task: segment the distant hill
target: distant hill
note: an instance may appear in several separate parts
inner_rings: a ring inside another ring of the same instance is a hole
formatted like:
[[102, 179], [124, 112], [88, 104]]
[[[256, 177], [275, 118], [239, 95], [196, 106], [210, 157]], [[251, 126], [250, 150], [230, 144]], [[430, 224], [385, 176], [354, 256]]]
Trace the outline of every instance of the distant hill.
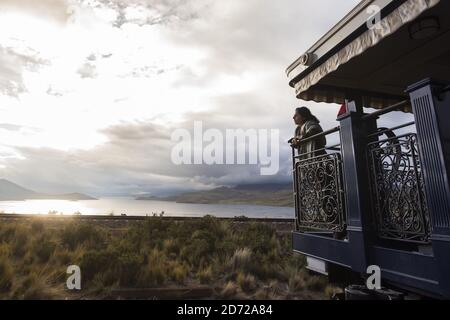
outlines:
[[0, 200], [18, 200], [31, 199], [37, 196], [39, 194], [34, 191], [27, 189], [7, 180], [3, 179], [0, 179]]
[[82, 200], [97, 200], [96, 198], [80, 193], [68, 193], [64, 194], [40, 194], [33, 198], [34, 199], [43, 199], [62, 200], [69, 200], [73, 201]]
[[264, 184], [242, 185], [234, 187], [220, 187], [213, 190], [190, 192], [168, 197], [160, 198], [152, 196], [142, 196], [135, 198], [138, 200], [149, 200], [172, 201], [180, 203], [213, 204], [243, 204], [262, 205], [275, 206], [292, 207], [293, 203], [292, 184]]
[[4, 179], [0, 179], [0, 201], [16, 201], [38, 199], [73, 200], [73, 201], [80, 200], [97, 200], [90, 196], [83, 194], [79, 193], [57, 194], [50, 194], [40, 193], [23, 187], [8, 180]]

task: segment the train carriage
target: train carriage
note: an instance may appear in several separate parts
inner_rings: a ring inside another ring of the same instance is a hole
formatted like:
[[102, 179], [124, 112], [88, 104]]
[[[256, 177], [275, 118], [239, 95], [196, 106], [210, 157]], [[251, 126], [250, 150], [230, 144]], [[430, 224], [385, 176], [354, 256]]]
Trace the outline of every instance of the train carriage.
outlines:
[[[293, 148], [293, 167], [296, 228], [293, 234], [293, 250], [305, 254], [310, 269], [349, 284], [365, 275], [370, 266], [379, 266], [383, 286], [406, 292], [437, 298], [450, 299], [450, 125], [450, 0], [366, 0], [361, 2], [333, 28], [288, 67], [287, 74], [290, 84], [299, 100], [343, 104], [338, 120], [339, 126], [302, 142], [333, 134], [340, 142], [326, 147], [327, 153], [320, 156], [298, 154]], [[413, 114], [413, 120], [387, 128], [380, 125], [382, 119], [395, 110]]]

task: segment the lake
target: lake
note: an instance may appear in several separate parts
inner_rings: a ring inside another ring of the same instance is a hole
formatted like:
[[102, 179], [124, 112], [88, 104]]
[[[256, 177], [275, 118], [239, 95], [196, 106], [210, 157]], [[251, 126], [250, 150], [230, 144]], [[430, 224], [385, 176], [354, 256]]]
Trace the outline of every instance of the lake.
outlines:
[[36, 214], [47, 214], [51, 211], [66, 215], [74, 214], [78, 212], [84, 215], [108, 215], [112, 214], [117, 215], [125, 214], [129, 216], [142, 216], [162, 213], [163, 211], [165, 216], [184, 216], [197, 217], [207, 215], [211, 215], [219, 217], [226, 217], [245, 216], [251, 218], [294, 218], [294, 209], [287, 207], [279, 207], [248, 205], [227, 205], [205, 204], [187, 204], [171, 202], [151, 200], [147, 201], [130, 198], [102, 198], [98, 200], [69, 201], [65, 200], [37, 200], [15, 201], [0, 201], [0, 212], [7, 213]]

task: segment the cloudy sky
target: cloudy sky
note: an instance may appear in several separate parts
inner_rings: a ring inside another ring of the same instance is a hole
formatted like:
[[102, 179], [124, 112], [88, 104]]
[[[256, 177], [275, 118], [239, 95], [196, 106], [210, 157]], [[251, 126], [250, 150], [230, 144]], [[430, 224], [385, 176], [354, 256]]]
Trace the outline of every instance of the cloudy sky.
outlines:
[[170, 137], [175, 128], [193, 129], [193, 121], [203, 121], [204, 127], [224, 130], [228, 128], [264, 128], [281, 130], [280, 141], [287, 141], [294, 129], [291, 118], [294, 107], [303, 104], [312, 107], [325, 128], [333, 126], [338, 107], [297, 101], [288, 83], [283, 70], [356, 4], [358, 0], [282, 0], [278, 1], [260, 0], [47, 0], [0, 0], [0, 177], [43, 192], [86, 192], [97, 196], [134, 194], [143, 192], [157, 194], [183, 190], [211, 188], [215, 186], [268, 181], [288, 181], [290, 154], [286, 145], [281, 150], [281, 169], [276, 177], [260, 177], [258, 166], [176, 166], [171, 163], [170, 151], [174, 144]]

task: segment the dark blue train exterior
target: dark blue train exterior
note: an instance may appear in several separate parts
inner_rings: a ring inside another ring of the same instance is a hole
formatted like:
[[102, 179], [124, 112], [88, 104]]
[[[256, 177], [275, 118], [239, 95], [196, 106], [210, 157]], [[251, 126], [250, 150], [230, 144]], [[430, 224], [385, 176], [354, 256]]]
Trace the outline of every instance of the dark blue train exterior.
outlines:
[[[392, 104], [383, 106], [377, 111], [369, 113], [363, 97], [366, 93], [357, 89], [343, 92], [346, 111], [337, 119], [340, 127], [327, 131], [323, 135], [337, 134], [340, 144], [326, 149], [328, 154], [315, 157], [298, 155], [293, 149], [294, 194], [296, 211], [296, 228], [293, 234], [293, 250], [324, 263], [322, 272], [327, 273], [330, 277], [344, 282], [348, 279], [364, 279], [369, 266], [380, 266], [382, 285], [397, 290], [440, 299], [450, 299], [450, 73], [450, 48], [447, 48], [448, 66], [428, 72], [426, 68], [417, 71]], [[412, 113], [414, 121], [389, 128], [381, 128], [379, 124], [385, 115], [398, 110], [406, 110]], [[437, 19], [450, 19], [449, 3], [441, 3], [433, 9], [440, 14]], [[448, 25], [441, 24], [440, 35], [450, 32]], [[437, 74], [444, 75], [444, 79], [430, 78]], [[393, 1], [397, 7], [406, 1]], [[342, 89], [336, 86], [332, 92]]]

